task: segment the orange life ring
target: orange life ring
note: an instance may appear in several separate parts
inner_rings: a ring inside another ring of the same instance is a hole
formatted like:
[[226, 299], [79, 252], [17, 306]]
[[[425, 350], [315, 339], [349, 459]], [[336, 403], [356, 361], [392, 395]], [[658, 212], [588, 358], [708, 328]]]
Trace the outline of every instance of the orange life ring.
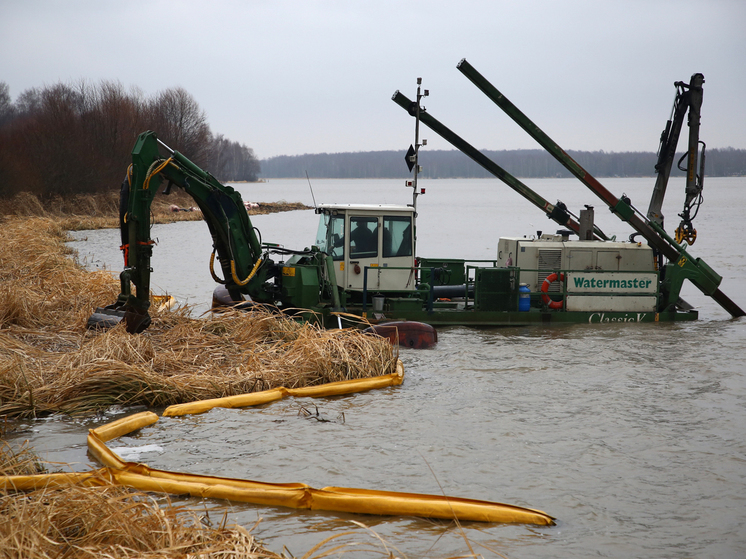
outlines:
[[[546, 277], [541, 287], [542, 299], [550, 308], [555, 309], [561, 309], [563, 306], [563, 300], [555, 301], [551, 299], [547, 293], [549, 288], [550, 284], [555, 281], [558, 277], [557, 273], [553, 273]], [[559, 276], [560, 282], [564, 281], [564, 273], [561, 273]]]

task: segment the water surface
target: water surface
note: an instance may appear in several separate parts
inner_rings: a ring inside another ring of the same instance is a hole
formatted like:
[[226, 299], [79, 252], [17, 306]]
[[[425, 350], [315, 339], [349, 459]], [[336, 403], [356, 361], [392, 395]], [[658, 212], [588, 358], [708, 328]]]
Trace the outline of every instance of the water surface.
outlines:
[[[537, 507], [558, 518], [555, 528], [470, 524], [462, 528], [477, 552], [492, 556], [482, 545], [512, 558], [599, 557], [742, 557], [746, 555], [746, 366], [746, 321], [732, 318], [693, 286], [686, 284], [683, 297], [699, 308], [701, 320], [691, 323], [475, 329], [458, 327], [440, 329], [438, 346], [434, 350], [400, 352], [407, 372], [403, 386], [368, 393], [320, 400], [286, 400], [256, 409], [212, 411], [195, 417], [165, 418], [137, 435], [113, 442], [152, 467], [274, 482], [303, 482], [318, 488], [330, 485], [445, 494]], [[427, 194], [419, 199], [418, 255], [494, 259], [498, 236], [530, 235], [558, 227], [497, 180], [427, 181]], [[325, 537], [351, 529], [348, 519], [363, 521], [409, 557], [445, 557], [467, 552], [461, 533], [449, 523], [279, 509], [190, 499], [192, 505], [230, 511], [230, 520], [248, 526], [263, 518], [255, 533], [273, 550], [288, 549], [299, 556]], [[739, 236], [746, 199], [746, 179], [708, 179], [704, 205], [695, 223], [700, 235], [692, 250], [723, 276], [722, 290], [742, 306], [746, 305], [746, 252]], [[206, 310], [213, 284], [207, 266], [212, 244], [205, 223], [187, 222], [154, 228], [153, 286]], [[113, 411], [108, 417], [88, 420], [55, 419], [25, 423], [25, 436], [44, 456], [86, 469], [85, 430], [125, 412]], [[312, 181], [317, 202], [408, 203], [410, 194], [400, 180]], [[575, 180], [526, 181], [551, 202], [561, 199], [576, 213], [585, 204], [596, 205], [597, 224], [608, 234], [625, 238], [632, 232]], [[313, 241], [317, 222], [312, 210], [252, 217], [264, 240], [302, 249]], [[84, 240], [73, 244], [87, 264], [120, 271], [117, 231], [77, 233]], [[247, 201], [313, 201], [306, 180], [274, 180], [264, 185], [237, 185]], [[645, 212], [654, 179], [612, 179], [602, 181], [615, 194], [627, 193], [638, 208]], [[669, 231], [676, 227], [683, 196], [683, 181], [672, 179], [665, 211]], [[300, 406], [315, 407], [331, 422], [320, 422], [299, 417]]]

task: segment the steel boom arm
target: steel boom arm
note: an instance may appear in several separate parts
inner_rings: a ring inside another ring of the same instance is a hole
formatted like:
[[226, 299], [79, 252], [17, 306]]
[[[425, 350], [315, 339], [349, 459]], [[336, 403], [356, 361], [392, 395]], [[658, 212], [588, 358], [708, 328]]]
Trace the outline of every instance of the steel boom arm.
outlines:
[[[559, 203], [555, 205], [549, 202], [501, 167], [436, 119], [426, 112], [424, 108], [420, 108], [419, 119], [423, 123], [492, 174], [539, 208], [551, 219], [574, 232], [579, 233], [579, 223], [568, 213], [564, 204]], [[414, 116], [412, 112], [413, 102], [397, 90], [391, 99]], [[608, 239], [599, 228], [594, 226], [594, 238], [602, 240]]]
[[700, 114], [703, 95], [702, 86], [704, 82], [704, 76], [698, 73], [693, 75], [688, 86], [681, 82], [676, 82], [677, 91], [671, 117], [667, 122], [661, 137], [657, 163], [655, 167], [657, 178], [647, 215], [648, 219], [664, 226], [664, 217], [661, 211], [685, 115], [689, 111], [690, 115], [689, 124], [690, 130], [687, 156], [687, 182], [686, 187], [687, 197], [689, 202], [689, 192], [697, 193], [699, 189], [696, 179], [696, 172], [699, 138]]
[[626, 199], [616, 197], [576, 162], [524, 114], [504, 96], [464, 59], [456, 66], [461, 72], [543, 147], [594, 193], [605, 202], [620, 219], [626, 221], [656, 249], [685, 274], [688, 279], [704, 293], [710, 296], [734, 317], [746, 315], [742, 309], [717, 288], [723, 279], [700, 259], [692, 259], [682, 247], [666, 234], [660, 226], [640, 216]]

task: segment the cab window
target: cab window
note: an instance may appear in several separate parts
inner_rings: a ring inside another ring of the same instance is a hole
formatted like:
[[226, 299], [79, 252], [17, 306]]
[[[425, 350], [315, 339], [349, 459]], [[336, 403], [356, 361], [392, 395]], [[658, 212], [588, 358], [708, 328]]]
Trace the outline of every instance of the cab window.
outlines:
[[378, 219], [375, 217], [368, 217], [352, 216], [350, 219], [350, 258], [374, 258], [378, 256]]
[[333, 260], [339, 261], [344, 259], [344, 216], [337, 216], [323, 215], [320, 221], [315, 244], [321, 251], [331, 255]]
[[407, 216], [384, 216], [383, 221], [383, 230], [384, 234], [383, 249], [383, 257], [391, 257], [412, 256], [412, 237], [411, 218]]

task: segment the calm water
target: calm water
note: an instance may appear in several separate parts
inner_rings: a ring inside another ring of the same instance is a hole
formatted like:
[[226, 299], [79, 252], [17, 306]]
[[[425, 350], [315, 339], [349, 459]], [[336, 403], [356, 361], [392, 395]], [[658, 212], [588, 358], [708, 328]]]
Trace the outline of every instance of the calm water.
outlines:
[[[518, 504], [542, 509], [559, 519], [552, 528], [471, 524], [462, 527], [475, 551], [489, 557], [492, 549], [512, 558], [599, 557], [746, 557], [746, 365], [746, 320], [735, 320], [689, 284], [682, 296], [701, 310], [697, 323], [484, 329], [442, 328], [436, 350], [401, 352], [407, 375], [402, 387], [326, 400], [283, 401], [259, 409], [217, 410], [196, 417], [164, 418], [137, 436], [113, 442], [125, 456], [159, 468], [277, 482], [304, 482], [316, 487], [331, 485], [446, 494]], [[496, 180], [424, 181], [428, 193], [419, 199], [418, 255], [494, 259], [498, 236], [529, 235], [558, 228], [542, 214]], [[248, 526], [263, 518], [255, 533], [272, 549], [300, 555], [326, 537], [355, 527], [348, 520], [361, 520], [409, 557], [444, 557], [468, 552], [460, 532], [448, 524], [408, 518], [381, 518], [188, 501], [214, 510], [216, 522], [226, 508], [232, 521]], [[746, 179], [707, 179], [704, 205], [695, 223], [700, 236], [692, 250], [724, 277], [721, 289], [743, 307], [746, 303], [746, 251], [740, 239], [746, 199]], [[212, 243], [204, 222], [156, 226], [153, 287], [206, 310], [213, 284], [207, 266]], [[85, 429], [118, 416], [114, 413], [105, 419], [80, 421], [55, 418], [23, 425], [34, 446], [48, 459], [74, 463], [74, 469], [86, 469]], [[316, 202], [408, 203], [412, 198], [402, 181], [313, 181]], [[575, 180], [536, 180], [528, 183], [551, 202], [561, 199], [576, 213], [585, 203], [596, 205], [596, 223], [608, 234], [625, 238], [632, 232]], [[266, 240], [301, 249], [314, 239], [317, 218], [311, 210], [251, 218]], [[120, 270], [117, 231], [79, 232], [76, 247], [87, 265]], [[283, 199], [313, 204], [307, 181], [277, 180], [261, 185], [238, 185], [245, 199], [259, 202]], [[611, 179], [602, 181], [615, 194], [627, 193], [639, 209], [646, 210], [654, 179]], [[664, 210], [669, 230], [675, 228], [683, 198], [683, 182], [673, 180]], [[323, 423], [298, 417], [300, 405], [315, 406], [332, 421]], [[359, 530], [358, 542], [369, 538]]]

